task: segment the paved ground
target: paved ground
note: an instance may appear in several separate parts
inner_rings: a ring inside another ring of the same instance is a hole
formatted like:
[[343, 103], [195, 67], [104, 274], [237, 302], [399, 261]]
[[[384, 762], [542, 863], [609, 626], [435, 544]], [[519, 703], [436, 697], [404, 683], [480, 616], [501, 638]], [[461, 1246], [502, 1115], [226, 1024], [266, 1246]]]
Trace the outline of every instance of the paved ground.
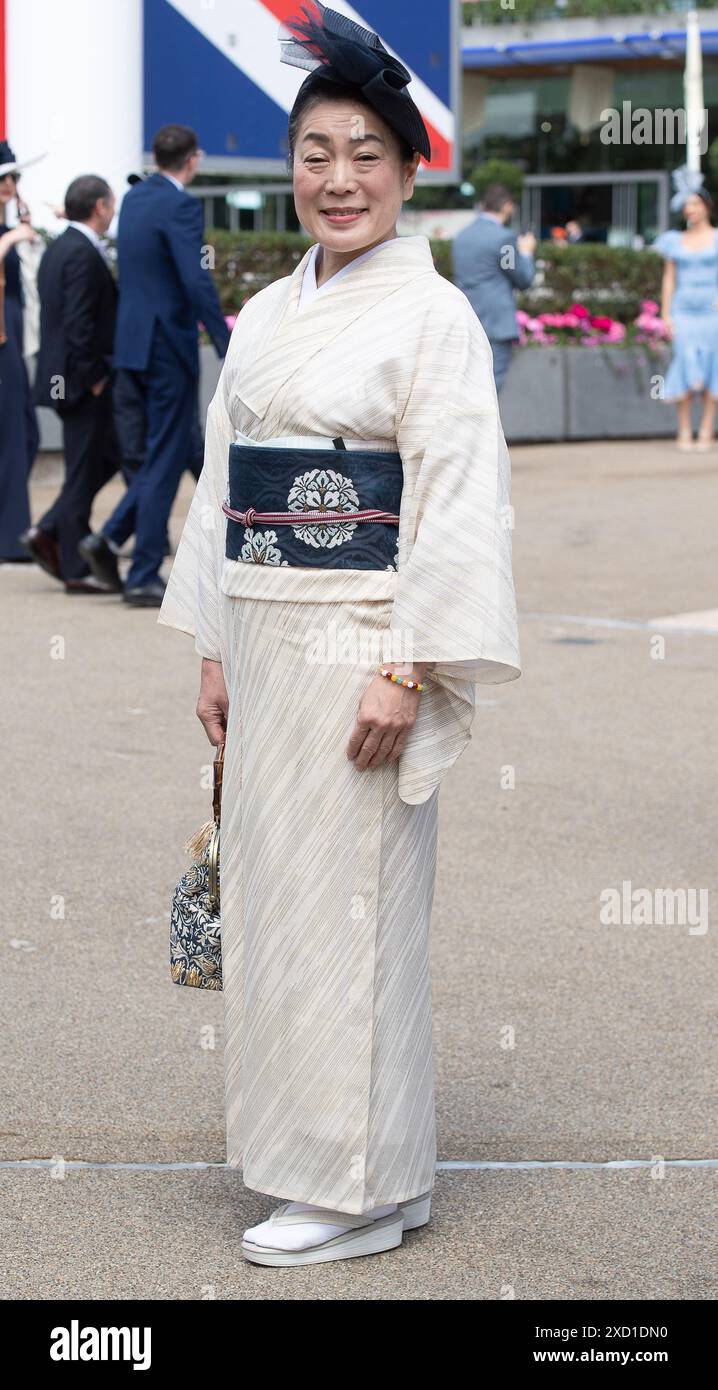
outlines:
[[[5, 1265], [0, 1297], [374, 1299], [714, 1299], [718, 1280], [710, 1246], [718, 1166], [716, 1123], [715, 923], [602, 925], [599, 895], [612, 888], [705, 890], [715, 909], [718, 454], [684, 456], [662, 441], [513, 448], [516, 576], [522, 619], [523, 677], [513, 685], [483, 689], [472, 744], [444, 783], [439, 871], [432, 931], [439, 1156], [434, 1220], [390, 1255], [307, 1270], [271, 1271], [245, 1264], [238, 1249], [241, 1231], [275, 1206], [226, 1167], [173, 1170], [162, 1164], [224, 1161], [221, 998], [172, 986], [167, 970], [167, 912], [186, 837], [206, 815], [199, 772], [211, 755], [194, 715], [198, 662], [190, 639], [156, 626], [156, 612], [130, 612], [114, 599], [69, 598], [34, 566], [0, 567], [6, 756], [2, 789], [7, 846], [2, 952], [5, 995], [0, 1238]], [[32, 504], [38, 516], [53, 493], [57, 462], [38, 469]], [[515, 1169], [519, 1160], [602, 1164], [633, 1159], [644, 1166]], [[97, 1165], [58, 1173], [36, 1161], [60, 1158]], [[192, 485], [188, 477], [174, 521], [177, 537]], [[516, 769], [513, 791], [499, 785], [506, 764]], [[98, 518], [114, 500], [110, 487], [99, 498]]]

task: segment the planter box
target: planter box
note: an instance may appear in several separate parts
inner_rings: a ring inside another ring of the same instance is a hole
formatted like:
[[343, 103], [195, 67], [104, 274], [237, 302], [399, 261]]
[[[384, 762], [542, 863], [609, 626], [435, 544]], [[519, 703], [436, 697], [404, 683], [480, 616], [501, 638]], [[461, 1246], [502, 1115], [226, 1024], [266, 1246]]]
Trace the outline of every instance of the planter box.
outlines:
[[675, 409], [650, 394], [658, 375], [665, 375], [671, 355], [665, 351], [658, 360], [640, 348], [615, 349], [572, 348], [565, 348], [567, 385], [567, 439], [658, 437], [670, 436], [676, 432]]
[[200, 349], [200, 385], [199, 396], [200, 420], [203, 432], [207, 409], [216, 389], [223, 363], [211, 345], [202, 345]]
[[[672, 437], [676, 432], [676, 415], [673, 406], [651, 396], [657, 375], [665, 375], [671, 351], [663, 348], [658, 356], [650, 355], [639, 347], [606, 349], [573, 347], [551, 348], [519, 348], [512, 361], [500, 399], [501, 417], [507, 441]], [[700, 401], [693, 402], [694, 427], [700, 417]]]
[[515, 351], [499, 399], [501, 419], [507, 441], [515, 442], [565, 439], [567, 424], [565, 349], [543, 348], [520, 348]]

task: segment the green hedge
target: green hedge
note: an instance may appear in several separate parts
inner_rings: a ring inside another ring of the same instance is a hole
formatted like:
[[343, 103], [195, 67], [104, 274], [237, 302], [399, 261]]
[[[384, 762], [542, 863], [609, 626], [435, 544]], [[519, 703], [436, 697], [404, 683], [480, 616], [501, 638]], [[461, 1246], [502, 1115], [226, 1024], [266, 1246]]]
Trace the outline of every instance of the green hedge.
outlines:
[[216, 229], [205, 229], [205, 243], [214, 249], [215, 259], [214, 268], [215, 280], [224, 312], [228, 314], [239, 312], [245, 300], [280, 277], [291, 274], [312, 242], [300, 233], [239, 233]]
[[[529, 312], [559, 312], [568, 309], [572, 302], [581, 301], [592, 311], [630, 323], [639, 311], [641, 299], [659, 300], [663, 260], [655, 253], [592, 244], [558, 247], [552, 243], [541, 243], [536, 252], [540, 282], [518, 297], [518, 303]], [[215, 277], [223, 309], [228, 314], [239, 312], [246, 299], [279, 277], [291, 274], [312, 242], [299, 233], [238, 233], [216, 230], [206, 232], [206, 242], [215, 250]], [[451, 240], [435, 240], [430, 243], [435, 264], [440, 274], [451, 280], [453, 274]]]
[[573, 301], [583, 303], [591, 312], [615, 318], [624, 323], [631, 322], [639, 312], [641, 300], [659, 301], [664, 259], [655, 252], [610, 247], [600, 244], [571, 245], [560, 247], [551, 242], [539, 244], [536, 253], [542, 284], [536, 284], [517, 298], [521, 307], [532, 313], [566, 311]]
[[[237, 313], [247, 299], [278, 278], [291, 274], [313, 241], [299, 233], [240, 233], [209, 229], [205, 233], [205, 242], [215, 250], [214, 275], [223, 311], [227, 314]], [[451, 247], [448, 241], [431, 242], [436, 267], [446, 278], [451, 278]]]

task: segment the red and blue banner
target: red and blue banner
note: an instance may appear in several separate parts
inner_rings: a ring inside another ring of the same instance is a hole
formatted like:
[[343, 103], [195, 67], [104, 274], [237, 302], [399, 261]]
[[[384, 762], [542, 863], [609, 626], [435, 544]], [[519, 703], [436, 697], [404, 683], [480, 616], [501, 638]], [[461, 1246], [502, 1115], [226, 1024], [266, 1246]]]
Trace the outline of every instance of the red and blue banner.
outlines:
[[0, 0], [0, 138], [6, 138], [7, 134], [7, 92], [6, 35], [6, 21], [5, 0]]
[[[144, 150], [150, 151], [153, 133], [162, 125], [176, 121], [194, 128], [214, 170], [233, 172], [283, 172], [286, 167], [287, 116], [305, 73], [280, 61], [279, 23], [300, 14], [300, 0], [155, 0], [144, 0]], [[457, 141], [460, 68], [460, 37], [458, 4], [453, 0], [357, 0], [356, 6], [337, 0], [331, 5], [375, 33], [412, 73], [410, 92], [426, 123], [432, 145], [432, 164], [423, 167], [422, 179], [445, 182], [459, 179]]]

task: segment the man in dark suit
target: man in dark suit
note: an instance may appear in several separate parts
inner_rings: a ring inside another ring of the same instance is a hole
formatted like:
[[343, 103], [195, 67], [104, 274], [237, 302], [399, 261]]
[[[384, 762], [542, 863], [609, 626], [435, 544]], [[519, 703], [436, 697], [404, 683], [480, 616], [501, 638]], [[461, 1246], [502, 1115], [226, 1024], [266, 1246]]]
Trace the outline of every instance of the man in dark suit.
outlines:
[[[96, 494], [122, 464], [113, 424], [111, 379], [117, 296], [114, 280], [105, 258], [102, 237], [113, 219], [116, 201], [108, 183], [96, 175], [84, 175], [71, 182], [65, 197], [66, 230], [50, 245], [39, 264], [38, 285], [41, 306], [39, 351], [33, 392], [35, 404], [54, 408], [63, 422], [65, 476], [62, 489], [51, 509], [20, 538], [28, 551], [46, 571], [65, 584], [68, 592], [87, 593], [108, 592], [108, 582], [97, 581], [76, 548], [89, 529], [91, 505]], [[117, 581], [110, 581], [109, 588], [118, 588]]]
[[477, 218], [452, 240], [454, 281], [469, 299], [490, 341], [496, 389], [500, 392], [518, 336], [514, 288], [527, 289], [533, 281], [535, 272], [533, 255], [537, 241], [531, 232], [519, 237], [507, 226], [514, 212], [514, 201], [509, 189], [499, 183], [486, 187]]
[[204, 265], [202, 204], [184, 191], [196, 173], [201, 155], [195, 133], [185, 126], [163, 126], [152, 143], [158, 172], [134, 185], [124, 197], [118, 227], [119, 305], [114, 358], [115, 367], [131, 375], [144, 398], [146, 422], [145, 456], [126, 494], [99, 534], [85, 539], [79, 547], [100, 581], [118, 582], [116, 551], [134, 528], [136, 547], [122, 597], [135, 606], [160, 606], [165, 588], [159, 573], [164, 553], [168, 518], [187, 459], [189, 437], [193, 429], [199, 372], [198, 321], [203, 323], [220, 358], [227, 352], [229, 333], [210, 274]]

